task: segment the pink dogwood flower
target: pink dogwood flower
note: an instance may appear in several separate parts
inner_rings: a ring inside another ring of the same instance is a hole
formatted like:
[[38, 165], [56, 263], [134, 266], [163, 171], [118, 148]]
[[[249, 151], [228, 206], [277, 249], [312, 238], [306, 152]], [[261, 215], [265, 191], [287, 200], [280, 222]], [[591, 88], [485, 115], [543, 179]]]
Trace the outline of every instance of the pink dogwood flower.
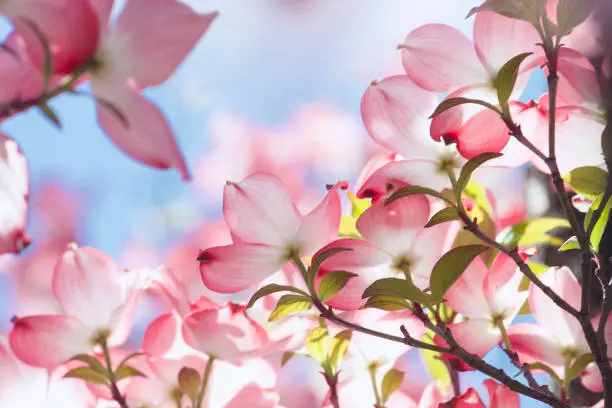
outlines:
[[[527, 298], [527, 293], [518, 291], [520, 283], [523, 277], [515, 262], [507, 255], [500, 252], [489, 269], [480, 257], [475, 258], [458, 280], [454, 283], [445, 296], [447, 304], [455, 311], [470, 319], [450, 325], [453, 335], [457, 342], [469, 351], [482, 357], [503, 339], [499, 325], [509, 326], [518, 313]], [[478, 332], [478, 336], [473, 335]]]
[[66, 250], [55, 266], [53, 281], [53, 291], [65, 314], [17, 317], [13, 318], [13, 328], [9, 335], [10, 345], [16, 356], [29, 365], [51, 369], [67, 361], [75, 355], [93, 351], [100, 342], [106, 341], [109, 346], [117, 346], [125, 341], [129, 333], [138, 296], [138, 291], [128, 287], [113, 261], [101, 251], [90, 247], [77, 248], [75, 244]]
[[[173, 135], [172, 129], [158, 108], [139, 94], [142, 89], [160, 84], [168, 79], [206, 31], [216, 17], [217, 13], [199, 14], [186, 4], [177, 0], [129, 0], [121, 15], [108, 29], [104, 29], [90, 69], [93, 95], [98, 99], [98, 119], [101, 126], [114, 143], [127, 154], [140, 162], [153, 167], [164, 169], [175, 167], [186, 181], [190, 178], [189, 170]], [[108, 15], [100, 15], [105, 26]], [[159, 29], [162, 24], [170, 29]]]
[[[576, 358], [590, 351], [578, 321], [568, 313], [559, 308], [535, 285], [530, 285], [529, 302], [536, 324], [524, 323], [513, 325], [508, 331], [509, 339], [514, 351], [518, 353], [522, 363], [541, 362], [546, 364], [562, 375], [566, 360]], [[543, 283], [553, 290], [574, 308], [580, 309], [581, 289], [579, 283], [568, 267], [552, 268], [540, 277]]]
[[282, 182], [275, 176], [265, 173], [255, 173], [239, 183], [228, 182], [224, 191], [224, 215], [233, 237], [234, 244], [209, 248], [201, 252], [198, 258], [203, 282], [211, 290], [223, 293], [233, 293], [242, 291], [263, 280], [277, 271], [286, 264], [295, 256], [305, 257], [313, 254], [324, 245], [337, 237], [341, 214], [341, 204], [337, 189], [346, 187], [346, 183], [340, 183], [330, 189], [328, 193], [318, 206], [306, 215], [301, 215], [286, 191]]
[[29, 173], [26, 159], [15, 141], [9, 137], [0, 133], [0, 188], [2, 192], [0, 196], [0, 207], [2, 211], [0, 218], [0, 253], [19, 253], [31, 243], [26, 231], [29, 189]]
[[[482, 382], [486, 388], [489, 396], [489, 408], [519, 408], [520, 404], [519, 395], [508, 388], [492, 379], [489, 379]], [[451, 402], [447, 403], [449, 407], [456, 408], [485, 408], [487, 407], [480, 398], [475, 389], [471, 388], [459, 397], [454, 398]]]
[[40, 36], [44, 37], [52, 57], [53, 73], [60, 74], [68, 74], [84, 65], [94, 54], [98, 45], [100, 34], [100, 24], [96, 10], [90, 0], [3, 0], [0, 4], [0, 12], [9, 18], [15, 27], [15, 34], [25, 40], [27, 53], [34, 66], [42, 70], [44, 62], [44, 50]]
[[336, 253], [325, 260], [320, 267], [320, 278], [331, 271], [340, 270], [350, 271], [356, 274], [335, 296], [326, 303], [335, 308], [342, 310], [355, 310], [363, 306], [362, 294], [366, 288], [376, 280], [383, 278], [402, 277], [407, 273], [418, 287], [425, 288], [429, 283], [429, 276], [434, 264], [449, 245], [450, 224], [442, 224], [429, 228], [423, 228], [427, 221], [430, 213], [430, 202], [425, 195], [414, 195], [399, 199], [387, 205], [382, 200], [375, 203], [361, 215], [357, 222], [357, 229], [365, 239], [342, 239], [334, 241], [321, 250], [322, 252], [334, 247], [347, 248], [352, 250]]

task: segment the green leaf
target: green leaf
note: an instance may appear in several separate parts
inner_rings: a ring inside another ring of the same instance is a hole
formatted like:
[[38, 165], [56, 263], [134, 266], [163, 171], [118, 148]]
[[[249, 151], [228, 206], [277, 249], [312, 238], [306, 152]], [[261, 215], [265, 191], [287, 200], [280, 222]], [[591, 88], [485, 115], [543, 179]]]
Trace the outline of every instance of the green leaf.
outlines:
[[326, 301], [330, 299], [334, 296], [347, 284], [350, 279], [357, 276], [357, 274], [345, 271], [333, 271], [326, 274], [321, 280], [319, 284], [318, 291], [318, 296], [321, 301]]
[[102, 362], [93, 356], [85, 354], [80, 354], [73, 357], [68, 361], [79, 361], [84, 363], [88, 365], [88, 367], [97, 372], [101, 374], [106, 375], [107, 371], [106, 367], [102, 363]]
[[62, 127], [61, 123], [57, 115], [52, 109], [49, 105], [44, 102], [42, 102], [36, 106], [38, 107], [38, 108], [45, 118], [48, 120], [55, 126], [59, 129], [63, 128]]
[[133, 377], [137, 377], [135, 376], [146, 378], [147, 376], [143, 373], [137, 369], [131, 366], [126, 365], [122, 365], [115, 373], [116, 381], [119, 381], [123, 379]]
[[586, 166], [574, 169], [563, 176], [563, 180], [577, 193], [590, 199], [595, 199], [596, 197], [604, 192], [608, 178], [608, 173], [604, 170], [598, 167], [592, 166]]
[[469, 182], [473, 172], [480, 166], [488, 161], [502, 156], [502, 153], [483, 153], [471, 159], [465, 164], [461, 170], [460, 175], [457, 181], [456, 189], [455, 193], [458, 197], [462, 194]]
[[301, 295], [283, 295], [279, 300], [275, 308], [270, 315], [268, 319], [269, 322], [276, 321], [292, 313], [304, 311], [309, 310], [312, 306], [312, 301], [309, 297]]
[[384, 376], [382, 380], [381, 389], [382, 402], [385, 404], [389, 398], [401, 385], [403, 381], [404, 376], [403, 372], [396, 369], [390, 369]]
[[523, 246], [543, 244], [549, 244], [557, 246], [562, 244], [561, 240], [548, 234], [552, 230], [558, 228], [569, 228], [569, 223], [566, 219], [550, 217], [545, 217], [531, 220], [527, 220], [505, 229], [497, 236], [497, 241], [509, 248], [513, 248], [516, 246]]
[[578, 357], [569, 368], [569, 369], [565, 374], [564, 382], [566, 390], [572, 380], [576, 378], [581, 375], [581, 374], [586, 368], [588, 364], [594, 361], [594, 356], [590, 353], [585, 353]]
[[452, 207], [448, 207], [439, 211], [431, 217], [425, 226], [425, 228], [432, 227], [439, 224], [459, 219], [459, 217], [456, 208]]
[[[612, 197], [605, 206], [591, 233], [590, 237], [590, 241], [593, 248], [596, 252], [599, 252], [599, 245], [607, 224], [608, 222], [610, 210], [612, 203]], [[595, 211], [596, 211], [599, 207], [603, 198], [603, 194], [595, 199], [591, 205], [585, 217], [584, 224], [585, 231], [587, 230]]]
[[330, 348], [329, 359], [329, 363], [333, 369], [337, 372], [340, 363], [346, 354], [352, 337], [352, 331], [347, 329], [340, 332], [333, 337], [331, 343]]
[[194, 403], [197, 401], [199, 390], [201, 383], [201, 379], [200, 375], [196, 369], [186, 366], [181, 368], [178, 375], [178, 384], [181, 389], [186, 396]]
[[533, 370], [540, 370], [545, 372], [551, 376], [551, 378], [555, 380], [558, 384], [562, 386], [563, 382], [556, 372], [552, 368], [545, 364], [540, 362], [536, 362], [534, 363], [530, 363], [529, 365], [532, 371]]
[[141, 356], [143, 356], [146, 354], [143, 352], [134, 352], [132, 353], [131, 353], [125, 357], [121, 361], [117, 367], [117, 369], [119, 369], [129, 361], [134, 358]]
[[581, 24], [586, 20], [593, 10], [595, 5], [595, 0], [559, 0], [557, 7], [557, 36], [564, 36], [570, 34], [574, 28]]
[[498, 99], [501, 106], [507, 108], [508, 101], [514, 89], [518, 75], [520, 66], [523, 61], [533, 53], [529, 52], [520, 54], [512, 58], [502, 66], [495, 80], [495, 86], [497, 90]]
[[310, 356], [321, 364], [325, 364], [327, 360], [327, 356], [329, 351], [329, 334], [327, 328], [322, 326], [318, 326], [311, 330], [307, 336], [305, 344], [307, 349]]
[[284, 366], [290, 359], [296, 355], [296, 353], [292, 351], [285, 351], [283, 354], [281, 361], [281, 366]]
[[570, 250], [575, 249], [580, 249], [580, 246], [578, 241], [576, 237], [572, 236], [564, 242], [561, 246], [558, 251], [561, 252]]
[[465, 270], [475, 257], [489, 249], [488, 247], [481, 245], [469, 245], [452, 249], [441, 257], [435, 265], [431, 274], [430, 283], [430, 289], [433, 296], [437, 300], [442, 300], [448, 289], [452, 286]]
[[315, 276], [319, 271], [321, 264], [327, 259], [337, 253], [341, 252], [352, 251], [352, 249], [348, 248], [337, 247], [333, 247], [326, 250], [322, 252], [312, 259], [311, 266], [310, 270], [312, 275]]
[[252, 296], [245, 308], [248, 309], [251, 307], [261, 298], [271, 294], [283, 291], [287, 291], [297, 293], [304, 296], [308, 296], [309, 295], [305, 292], [292, 286], [284, 285], [273, 284], [269, 284], [257, 290]]
[[480, 11], [493, 11], [506, 17], [526, 21], [534, 25], [538, 25], [539, 17], [545, 14], [545, 10], [546, 0], [515, 0], [511, 1], [505, 0], [489, 0], [481, 5], [472, 9], [469, 13], [467, 17], [468, 18]]
[[435, 197], [440, 199], [444, 201], [453, 206], [456, 205], [448, 197], [432, 189], [424, 187], [418, 186], [407, 186], [395, 191], [391, 196], [386, 199], [385, 205], [389, 205], [391, 203], [396, 200], [407, 196], [419, 194], [423, 194]]
[[91, 384], [95, 384], [108, 385], [109, 382], [106, 376], [88, 367], [77, 367], [67, 372], [64, 376], [64, 378], [75, 378], [80, 379], [87, 382]]
[[501, 113], [498, 108], [487, 102], [480, 100], [461, 97], [452, 98], [446, 99], [440, 103], [430, 117], [430, 119], [435, 117], [448, 110], [454, 107], [464, 104], [475, 104], [483, 106], [501, 115]]
[[408, 280], [395, 278], [383, 278], [372, 283], [363, 293], [362, 298], [381, 297], [388, 297], [405, 299], [424, 305], [431, 305], [432, 302], [430, 297]]
[[374, 296], [367, 299], [366, 304], [361, 308], [373, 308], [382, 310], [386, 311], [390, 311], [411, 310], [412, 308], [410, 304], [405, 300], [401, 298], [386, 296]]
[[[440, 382], [441, 389], [445, 389], [451, 382], [450, 374], [446, 365], [440, 358], [441, 357], [441, 353], [429, 350], [421, 349], [421, 354], [425, 367], [433, 379]], [[421, 341], [430, 344], [434, 344], [432, 338], [433, 334], [430, 330], [423, 338]]]

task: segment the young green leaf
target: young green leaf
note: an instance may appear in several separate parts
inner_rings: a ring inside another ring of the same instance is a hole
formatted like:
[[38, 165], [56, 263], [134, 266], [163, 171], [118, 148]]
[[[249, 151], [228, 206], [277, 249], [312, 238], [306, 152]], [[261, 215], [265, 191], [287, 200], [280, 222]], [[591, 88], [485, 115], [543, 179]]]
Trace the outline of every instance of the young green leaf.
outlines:
[[430, 290], [435, 300], [442, 300], [448, 289], [452, 286], [465, 270], [475, 257], [489, 249], [488, 247], [481, 245], [469, 245], [452, 249], [443, 255], [434, 266], [430, 279]]
[[91, 384], [95, 384], [108, 385], [109, 381], [107, 377], [103, 374], [96, 371], [88, 367], [77, 367], [67, 372], [63, 377], [66, 378], [75, 378], [80, 379]]
[[410, 304], [404, 299], [395, 297], [385, 296], [374, 296], [367, 299], [366, 304], [361, 308], [373, 308], [382, 310], [386, 311], [390, 311], [411, 310], [412, 308]]
[[430, 297], [411, 282], [405, 279], [391, 278], [383, 278], [372, 283], [363, 293], [362, 298], [386, 296], [386, 297], [390, 297], [406, 299], [423, 305], [431, 305], [431, 301]]
[[558, 250], [560, 252], [566, 251], [574, 249], [580, 249], [580, 246], [578, 241], [576, 237], [572, 236], [564, 242]]
[[563, 176], [563, 180], [577, 193], [587, 198], [594, 199], [604, 192], [608, 178], [608, 173], [604, 170], [598, 167], [592, 166], [584, 166], [572, 170]]
[[456, 205], [448, 197], [432, 189], [426, 187], [416, 186], [407, 186], [400, 189], [396, 191], [389, 197], [385, 200], [385, 206], [396, 200], [408, 196], [418, 194], [423, 194], [435, 197], [440, 199], [453, 206]]
[[559, 0], [557, 7], [557, 36], [565, 36], [571, 33], [574, 28], [581, 24], [586, 20], [593, 10], [596, 2], [593, 0]]
[[455, 207], [448, 207], [439, 211], [431, 217], [425, 226], [425, 228], [432, 227], [439, 224], [459, 219], [459, 216]]
[[318, 291], [318, 296], [321, 301], [326, 301], [330, 299], [338, 293], [349, 281], [351, 279], [357, 276], [355, 273], [344, 271], [331, 271], [324, 276], [321, 280], [319, 284]]
[[194, 404], [197, 400], [199, 390], [201, 383], [201, 379], [200, 375], [196, 369], [186, 366], [181, 368], [178, 375], [178, 384], [183, 392], [189, 399]]
[[275, 321], [280, 319], [292, 313], [294, 313], [309, 310], [312, 306], [312, 301], [309, 297], [301, 295], [283, 295], [279, 300], [275, 308], [270, 315], [268, 319], [269, 322]]
[[559, 376], [555, 371], [554, 369], [543, 363], [539, 362], [533, 362], [535, 363], [530, 363], [529, 366], [531, 370], [541, 370], [547, 373], [554, 380], [561, 386], [563, 386], [563, 382]]
[[116, 371], [115, 376], [116, 381], [119, 381], [123, 379], [137, 376], [140, 377], [146, 378], [147, 376], [136, 368], [127, 365], [123, 365]]
[[497, 90], [498, 99], [501, 106], [507, 109], [507, 105], [515, 86], [521, 63], [533, 53], [522, 53], [512, 58], [502, 66], [495, 80], [495, 86]]
[[331, 341], [329, 357], [329, 363], [333, 369], [337, 372], [340, 363], [344, 357], [348, 349], [352, 336], [352, 330], [345, 330], [340, 332], [333, 337]]
[[430, 119], [433, 118], [450, 109], [463, 104], [475, 104], [483, 106], [501, 115], [501, 113], [498, 108], [487, 102], [480, 100], [461, 97], [446, 99], [440, 103], [430, 117]]
[[581, 375], [586, 368], [588, 364], [594, 361], [594, 356], [590, 353], [586, 353], [578, 357], [569, 368], [565, 374], [564, 383], [566, 391], [567, 388], [573, 379], [574, 379]]
[[569, 222], [564, 218], [544, 217], [531, 220], [527, 220], [507, 228], [501, 231], [497, 238], [498, 242], [507, 247], [512, 248], [516, 246], [523, 246], [543, 244], [549, 244], [557, 246], [562, 244], [562, 241], [555, 237], [550, 235], [549, 232], [557, 228], [569, 228]]
[[326, 363], [329, 350], [329, 335], [328, 331], [326, 327], [319, 326], [311, 330], [307, 336], [305, 344], [307, 349], [310, 356], [321, 364], [325, 364]]
[[248, 309], [254, 305], [256, 301], [265, 296], [275, 293], [283, 291], [287, 291], [296, 293], [305, 296], [309, 295], [305, 292], [292, 286], [284, 285], [273, 284], [269, 284], [257, 290], [252, 296], [246, 306], [246, 309]]
[[484, 153], [471, 159], [465, 164], [461, 170], [460, 175], [457, 181], [455, 194], [459, 196], [462, 194], [468, 184], [473, 173], [480, 166], [488, 161], [502, 156], [502, 153]]
[[481, 5], [472, 9], [469, 13], [467, 17], [468, 18], [481, 11], [492, 11], [504, 16], [511, 18], [526, 21], [536, 26], [539, 22], [539, 17], [545, 14], [546, 0], [514, 0], [510, 1], [506, 0], [488, 0]]
[[93, 356], [85, 354], [80, 354], [73, 357], [68, 361], [79, 361], [85, 363], [90, 368], [95, 371], [104, 375], [107, 373], [107, 369], [102, 363], [102, 362]]
[[296, 353], [292, 351], [285, 351], [282, 356], [281, 362], [281, 366], [284, 366], [290, 359], [296, 355]]
[[129, 361], [137, 357], [143, 356], [146, 354], [143, 352], [135, 352], [131, 353], [125, 357], [121, 361], [117, 366], [117, 370], [119, 369]]
[[[590, 241], [593, 248], [596, 252], [599, 252], [599, 245], [601, 240], [609, 218], [610, 210], [612, 203], [612, 198], [606, 204], [590, 235]], [[585, 217], [584, 224], [585, 231], [587, 230], [590, 224], [595, 212], [599, 207], [601, 203], [603, 198], [603, 194], [595, 199], [591, 205]]]
[[403, 372], [396, 369], [390, 369], [384, 376], [382, 380], [381, 389], [381, 394], [383, 405], [387, 402], [389, 398], [401, 385], [403, 381], [404, 376]]

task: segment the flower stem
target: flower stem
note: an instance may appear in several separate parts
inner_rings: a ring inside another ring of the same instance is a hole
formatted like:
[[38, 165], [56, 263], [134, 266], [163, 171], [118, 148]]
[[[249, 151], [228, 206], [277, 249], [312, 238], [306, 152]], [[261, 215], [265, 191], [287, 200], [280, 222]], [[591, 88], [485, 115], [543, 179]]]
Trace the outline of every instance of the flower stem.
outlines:
[[102, 349], [105, 362], [108, 371], [107, 372], [108, 378], [110, 382], [109, 386], [113, 400], [119, 404], [120, 408], [130, 408], [125, 398], [118, 388], [110, 354], [106, 339], [104, 339], [99, 343]]
[[213, 356], [209, 356], [205, 369], [200, 390], [198, 394], [196, 406], [193, 408], [202, 408], [203, 401], [205, 396], [207, 385], [209, 381], [215, 359]]

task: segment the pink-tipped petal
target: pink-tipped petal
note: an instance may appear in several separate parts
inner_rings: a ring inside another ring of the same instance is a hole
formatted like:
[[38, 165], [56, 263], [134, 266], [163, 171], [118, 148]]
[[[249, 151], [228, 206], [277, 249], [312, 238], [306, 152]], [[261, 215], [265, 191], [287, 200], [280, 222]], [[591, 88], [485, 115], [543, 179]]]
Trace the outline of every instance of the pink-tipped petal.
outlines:
[[520, 282], [523, 277], [518, 267], [512, 258], [502, 253], [498, 254], [490, 268], [483, 285], [484, 295], [491, 309], [495, 313], [500, 313], [509, 308], [514, 308], [517, 303], [517, 294]]
[[393, 76], [371, 84], [366, 91], [361, 102], [361, 112], [363, 121], [371, 137], [377, 142], [390, 150], [403, 155], [412, 157], [422, 150], [427, 151], [427, 142], [432, 142], [424, 138], [429, 122], [428, 118], [433, 112], [436, 102], [435, 94], [424, 90], [416, 85], [408, 76]]
[[243, 241], [251, 243], [258, 243], [281, 246], [290, 243], [299, 227], [301, 217], [299, 213], [288, 194], [281, 180], [276, 176], [266, 173], [255, 173], [239, 183], [228, 182], [224, 190], [224, 199], [223, 210], [226, 221], [233, 234]]
[[513, 350], [519, 354], [520, 359], [522, 363], [542, 362], [554, 368], [563, 367], [565, 359], [562, 355], [562, 349], [558, 342], [552, 337], [553, 333], [550, 333], [539, 325], [523, 323], [519, 323], [511, 326], [508, 330], [509, 340], [512, 346]]
[[9, 335], [9, 339], [12, 350], [19, 359], [29, 365], [51, 369], [64, 363], [75, 355], [88, 352], [92, 348], [91, 340], [93, 333], [81, 322], [72, 316], [50, 315], [40, 315], [13, 319], [13, 328]]
[[347, 183], [339, 183], [332, 187], [320, 204], [309, 213], [303, 217], [294, 242], [300, 247], [300, 256], [309, 256], [334, 239], [338, 238], [341, 216], [341, 202], [338, 189], [347, 187]]
[[214, 291], [222, 293], [235, 293], [245, 290], [263, 280], [278, 270], [288, 261], [284, 258], [287, 256], [282, 248], [252, 244], [235, 244], [227, 246], [213, 247], [201, 252], [198, 258], [200, 262], [200, 272], [205, 286]]
[[428, 198], [423, 195], [413, 195], [398, 199], [385, 206], [385, 201], [378, 201], [365, 211], [357, 221], [357, 229], [370, 242], [393, 255], [399, 255], [405, 252], [416, 235], [425, 224], [429, 216], [430, 206]]
[[469, 388], [466, 392], [459, 396], [454, 398], [449, 402], [446, 405], [451, 408], [486, 408], [486, 405], [482, 401], [479, 396], [477, 392], [474, 388]]
[[571, 105], [582, 106], [593, 108], [601, 107], [602, 101], [601, 89], [595, 69], [589, 60], [579, 52], [570, 48], [562, 47], [559, 52], [558, 63], [559, 78], [558, 94], [565, 102]]
[[439, 92], [446, 92], [455, 90], [464, 86], [479, 83], [488, 83], [491, 77], [482, 66], [476, 55], [473, 44], [465, 35], [455, 28], [441, 24], [428, 24], [420, 27], [408, 34], [402, 47], [402, 57], [404, 68], [408, 76], [418, 85], [427, 90]]
[[37, 98], [43, 93], [43, 77], [41, 72], [32, 64], [27, 53], [27, 45], [22, 37], [14, 31], [5, 41], [3, 45], [4, 47], [0, 52], [0, 95], [0, 102], [7, 103], [17, 100], [25, 100]]
[[557, 125], [556, 142], [556, 150], [558, 165], [561, 174], [565, 174], [573, 169], [584, 166], [600, 166], [604, 164], [604, 160], [601, 148], [600, 138], [604, 128], [604, 124], [591, 117], [585, 116], [576, 111], [575, 113], [570, 115], [567, 121]]
[[603, 385], [601, 373], [596, 364], [594, 363], [590, 363], [582, 374], [581, 377], [581, 381], [583, 386], [592, 392], [599, 393], [603, 392]]
[[[200, 14], [187, 4], [178, 0], [130, 0], [109, 34], [116, 37], [122, 45], [123, 57], [129, 61], [129, 71], [128, 76], [134, 79], [140, 87], [156, 86], [167, 80], [192, 50], [217, 16], [216, 12], [204, 14]], [[161, 30], [160, 27], [169, 27]]]
[[123, 302], [123, 296], [119, 280], [119, 274], [113, 261], [105, 253], [90, 247], [79, 248], [75, 245], [68, 248], [63, 254], [55, 266], [53, 278], [53, 292], [66, 313], [76, 317], [84, 323], [91, 327], [107, 327], [111, 321], [114, 312]]
[[460, 154], [465, 158], [469, 159], [481, 154], [491, 152], [501, 152], [509, 142], [510, 138], [510, 134], [506, 126], [497, 113], [488, 109], [484, 109], [473, 116], [462, 126], [456, 138], [457, 148]]
[[155, 356], [165, 355], [173, 346], [179, 333], [180, 327], [180, 321], [175, 314], [168, 313], [158, 317], [150, 323], [143, 337], [143, 351], [148, 354]]
[[148, 166], [161, 169], [177, 168], [184, 180], [190, 180], [190, 174], [181, 151], [176, 141], [171, 127], [157, 106], [143, 97], [133, 89], [125, 85], [122, 78], [110, 75], [106, 76], [101, 75], [92, 77], [92, 85], [94, 97], [99, 98], [97, 110], [98, 121], [108, 136], [122, 151], [136, 160]]
[[[476, 51], [481, 61], [493, 76], [496, 76], [501, 67], [512, 58], [520, 54], [527, 52], [536, 52], [536, 43], [541, 41], [536, 31], [532, 25], [523, 21], [506, 17], [491, 11], [484, 11], [476, 14], [474, 25], [474, 39]], [[522, 63], [521, 67], [523, 68], [528, 66], [533, 55]]]
[[41, 43], [39, 36], [31, 26], [33, 24], [47, 42], [52, 55], [53, 72], [61, 74], [67, 74], [80, 67], [88, 61], [94, 54], [98, 44], [100, 29], [97, 13], [88, 0], [7, 0], [0, 5], [1, 12], [10, 18], [15, 26], [15, 30], [25, 41], [27, 45], [27, 51], [35, 66], [42, 68], [44, 63], [44, 49]]
[[480, 257], [476, 257], [471, 263], [457, 281], [451, 287], [445, 296], [448, 305], [454, 310], [469, 318], [480, 318], [487, 319], [490, 315], [490, 311], [483, 287], [488, 271], [486, 266]]
[[414, 282], [418, 287], [423, 289], [429, 286], [429, 282], [431, 273], [435, 264], [445, 252], [449, 250], [459, 227], [456, 223], [448, 222], [421, 230], [414, 239], [409, 251], [409, 257], [411, 261], [410, 269]]
[[491, 379], [487, 379], [482, 383], [487, 389], [489, 396], [489, 408], [520, 408], [520, 404], [519, 395], [505, 386]]
[[182, 330], [183, 338], [187, 344], [197, 350], [220, 359], [234, 361], [239, 359], [265, 347], [268, 342], [266, 331], [257, 323], [247, 316], [244, 306], [229, 304], [219, 309], [213, 309], [197, 310], [188, 315], [184, 320]]
[[27, 161], [16, 142], [7, 136], [0, 133], [0, 207], [2, 211], [0, 218], [0, 253], [20, 253], [30, 242], [26, 232], [29, 186], [29, 177]]
[[449, 326], [452, 332], [454, 337], [460, 345], [470, 352], [482, 357], [486, 354], [502, 340], [500, 330], [493, 327], [488, 319], [472, 319], [467, 321], [453, 324]]

